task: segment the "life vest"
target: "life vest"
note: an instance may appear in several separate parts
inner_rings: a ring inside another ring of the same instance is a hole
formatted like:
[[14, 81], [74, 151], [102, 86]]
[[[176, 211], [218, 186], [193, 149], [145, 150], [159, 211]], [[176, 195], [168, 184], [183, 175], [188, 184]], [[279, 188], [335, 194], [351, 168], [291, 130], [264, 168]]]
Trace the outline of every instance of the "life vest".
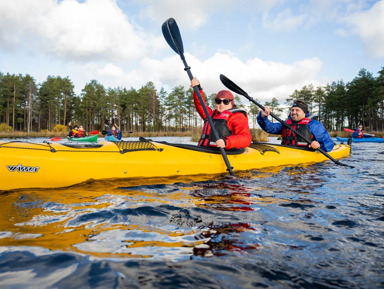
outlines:
[[78, 135], [79, 131], [74, 129], [71, 130], [71, 135], [69, 136], [74, 137], [78, 137]]
[[119, 130], [117, 129], [113, 130], [111, 130], [112, 135], [116, 138], [118, 138]]
[[[296, 135], [293, 131], [284, 126], [283, 125], [282, 134], [282, 140], [281, 144], [284, 145], [296, 146], [301, 147], [307, 147], [308, 143], [302, 138], [301, 137]], [[310, 118], [304, 118], [298, 122], [294, 124], [290, 118], [286, 122], [289, 126], [307, 139], [312, 141], [316, 139], [315, 138], [308, 128], [308, 125], [311, 120]]]
[[[246, 113], [243, 109], [237, 108], [231, 108], [233, 109], [226, 110], [219, 114], [215, 109], [211, 116], [214, 126], [218, 134], [219, 138], [224, 139], [232, 134], [232, 133], [228, 126], [228, 120], [232, 114], [237, 113], [243, 113], [247, 117]], [[207, 118], [206, 120], [205, 118], [202, 134], [200, 139], [198, 143], [199, 146], [206, 146], [204, 147], [216, 146], [216, 139], [214, 134], [211, 129], [211, 126]]]
[[86, 135], [85, 131], [83, 130], [81, 131], [80, 129], [77, 133], [76, 137], [85, 137]]
[[363, 131], [358, 129], [357, 132], [358, 130], [358, 134], [357, 138], [363, 138], [364, 136], [364, 135]]

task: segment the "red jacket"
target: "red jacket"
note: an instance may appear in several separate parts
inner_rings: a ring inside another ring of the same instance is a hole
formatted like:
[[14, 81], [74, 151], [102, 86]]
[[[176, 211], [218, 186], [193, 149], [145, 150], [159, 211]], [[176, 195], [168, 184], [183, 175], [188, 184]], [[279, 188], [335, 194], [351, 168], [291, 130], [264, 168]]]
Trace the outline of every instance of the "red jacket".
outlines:
[[[248, 122], [248, 118], [242, 113], [234, 113], [228, 118], [227, 123], [228, 127], [231, 131], [232, 135], [225, 139], [226, 145], [225, 149], [240, 148], [244, 148], [249, 146], [252, 141], [252, 137], [250, 131]], [[193, 94], [195, 107], [201, 118], [205, 121], [206, 117], [203, 108], [194, 90]], [[214, 111], [210, 107], [206, 106], [210, 116]], [[200, 90], [201, 95], [203, 96], [203, 90]], [[215, 110], [215, 114], [218, 114], [218, 111]], [[204, 97], [203, 99], [204, 103], [205, 103]]]

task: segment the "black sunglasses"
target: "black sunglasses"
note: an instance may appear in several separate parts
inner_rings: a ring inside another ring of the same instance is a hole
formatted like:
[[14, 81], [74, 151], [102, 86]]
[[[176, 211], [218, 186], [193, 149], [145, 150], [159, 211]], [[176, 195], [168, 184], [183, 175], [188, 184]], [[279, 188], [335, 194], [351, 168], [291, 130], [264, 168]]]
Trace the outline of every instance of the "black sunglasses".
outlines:
[[215, 103], [219, 105], [219, 103], [220, 105], [222, 101], [224, 104], [224, 105], [228, 105], [232, 100], [227, 99], [223, 99], [215, 98]]

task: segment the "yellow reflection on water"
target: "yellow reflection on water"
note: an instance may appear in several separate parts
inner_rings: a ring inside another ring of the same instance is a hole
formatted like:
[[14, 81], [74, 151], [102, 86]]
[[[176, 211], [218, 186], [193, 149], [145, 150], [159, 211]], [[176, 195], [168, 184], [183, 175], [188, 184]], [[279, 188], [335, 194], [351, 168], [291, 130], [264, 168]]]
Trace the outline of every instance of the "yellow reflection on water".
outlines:
[[[154, 192], [145, 192], [138, 190], [126, 190], [118, 189], [119, 186], [124, 187], [132, 186], [132, 183], [116, 182], [97, 182], [96, 185], [89, 183], [75, 187], [60, 189], [51, 189], [17, 190], [0, 193], [0, 200], [2, 207], [0, 214], [0, 246], [39, 246], [53, 251], [57, 250], [68, 251], [90, 254], [96, 257], [105, 257], [118, 258], [122, 257], [147, 258], [151, 255], [136, 255], [131, 253], [86, 251], [79, 249], [77, 245], [90, 241], [92, 237], [104, 232], [115, 230], [128, 231], [137, 230], [143, 232], [150, 232], [174, 238], [182, 237], [186, 234], [197, 234], [193, 230], [181, 232], [177, 231], [165, 230], [150, 226], [142, 226], [134, 224], [111, 224], [106, 217], [101, 223], [84, 222], [70, 225], [70, 222], [82, 215], [112, 208], [122, 204], [127, 206], [123, 209], [155, 204], [176, 204], [181, 207], [196, 206], [202, 201], [181, 191], [172, 192], [167, 194], [161, 194]], [[154, 240], [150, 242], [135, 241], [133, 245], [124, 245], [129, 247], [142, 246], [166, 246], [170, 247], [193, 246], [179, 241], [167, 242]], [[122, 203], [129, 200], [128, 205]], [[194, 243], [199, 244], [201, 240]]]
[[[175, 248], [186, 254], [192, 254], [192, 248], [207, 241], [193, 237], [200, 234], [202, 230], [196, 228], [196, 223], [189, 224], [181, 230], [177, 230], [170, 226], [154, 226], [142, 224], [111, 223], [103, 213], [112, 210], [137, 208], [147, 206], [169, 205], [182, 208], [195, 207], [203, 207], [212, 210], [241, 211], [254, 211], [253, 205], [260, 203], [272, 203], [290, 201], [268, 197], [257, 196], [256, 192], [267, 188], [248, 188], [242, 185], [227, 184], [222, 176], [213, 176], [205, 175], [193, 178], [189, 177], [142, 179], [91, 181], [67, 188], [55, 189], [26, 189], [0, 192], [0, 200], [2, 207], [0, 214], [0, 246], [36, 246], [45, 248], [52, 251], [58, 250], [70, 252], [76, 252], [104, 258], [152, 258], [151, 248]], [[282, 169], [272, 168], [273, 171], [259, 170], [255, 176], [252, 172], [245, 172], [237, 173], [239, 177], [251, 179], [267, 177]], [[175, 190], [165, 193], [155, 186], [151, 189], [151, 185], [184, 183]], [[80, 221], [82, 216], [101, 212], [101, 216], [97, 221], [93, 219]], [[197, 184], [193, 182], [213, 181], [213, 185]], [[139, 233], [145, 233], [151, 236], [141, 239]], [[210, 194], [210, 190], [219, 190], [219, 194]], [[139, 188], [143, 185], [147, 185], [145, 192]], [[106, 246], [112, 242], [110, 247]]]

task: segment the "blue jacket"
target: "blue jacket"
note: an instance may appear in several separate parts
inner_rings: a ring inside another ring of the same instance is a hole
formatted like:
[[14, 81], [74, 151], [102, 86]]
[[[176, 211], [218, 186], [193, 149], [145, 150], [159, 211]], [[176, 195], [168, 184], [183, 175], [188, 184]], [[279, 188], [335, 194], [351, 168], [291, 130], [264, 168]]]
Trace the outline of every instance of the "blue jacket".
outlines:
[[[334, 147], [334, 143], [328, 132], [322, 124], [313, 118], [309, 123], [308, 126], [309, 131], [311, 132], [319, 143], [321, 149], [327, 152], [331, 151]], [[268, 117], [262, 117], [260, 111], [257, 117], [257, 121], [260, 127], [265, 131], [271, 134], [281, 134], [283, 126], [280, 122], [274, 123], [269, 121]], [[305, 116], [308, 117], [309, 113]]]
[[[360, 138], [359, 133], [359, 132], [358, 128], [355, 128], [355, 130], [352, 135], [352, 138]], [[366, 134], [363, 133], [363, 138], [368, 138], [372, 137], [372, 135]]]
[[112, 136], [112, 135], [119, 140], [121, 140], [122, 136], [122, 134], [120, 130], [118, 129], [115, 130], [115, 136], [113, 133], [111, 129], [107, 132], [107, 136]]

